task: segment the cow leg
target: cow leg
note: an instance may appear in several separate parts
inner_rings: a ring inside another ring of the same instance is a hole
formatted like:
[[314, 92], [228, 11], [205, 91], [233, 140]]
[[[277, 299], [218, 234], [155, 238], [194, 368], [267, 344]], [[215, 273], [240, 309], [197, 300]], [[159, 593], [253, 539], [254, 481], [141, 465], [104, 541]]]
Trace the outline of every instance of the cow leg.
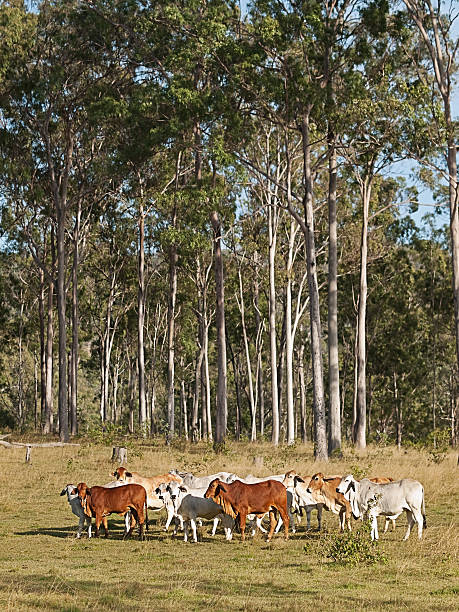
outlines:
[[294, 533], [296, 532], [295, 522], [295, 519], [293, 515], [290, 507], [287, 507], [287, 512], [289, 519], [289, 526], [291, 529], [293, 534]]
[[378, 528], [377, 518], [376, 514], [372, 513], [370, 513], [369, 518], [371, 522], [371, 539], [373, 540], [377, 540], [379, 539]]
[[95, 537], [98, 538], [99, 536], [99, 528], [102, 521], [102, 517], [96, 515], [95, 524]]
[[268, 533], [268, 531], [264, 528], [262, 523], [264, 515], [256, 515], [256, 520], [255, 518], [256, 524], [256, 528], [257, 528], [263, 533]]
[[196, 519], [191, 517], [190, 522], [193, 534], [193, 540], [196, 544], [198, 542], [197, 535]]
[[142, 541], [144, 538], [144, 527], [146, 520], [146, 518], [144, 514], [144, 504], [142, 504], [136, 509], [137, 517], [137, 521], [139, 525], [139, 539]]
[[279, 532], [281, 527], [283, 523], [281, 516], [280, 515], [278, 521], [277, 519], [277, 524], [274, 533], [277, 534]]
[[102, 521], [104, 528], [105, 534], [105, 538], [108, 538], [109, 533], [108, 532], [108, 521], [107, 517], [103, 517]]
[[239, 519], [241, 534], [241, 540], [245, 542], [245, 532], [247, 513], [244, 511], [240, 511], [239, 514]]
[[[351, 524], [351, 512], [350, 508], [345, 508], [345, 519], [349, 533], [350, 532], [352, 531]], [[343, 530], [344, 532], [344, 529]]]
[[340, 532], [344, 532], [345, 528], [345, 507], [341, 507], [339, 513]]
[[267, 538], [268, 543], [270, 541], [274, 532], [277, 522], [276, 514], [274, 510], [270, 508], [269, 512], [270, 526]]
[[80, 517], [79, 520], [78, 528], [76, 537], [79, 538], [81, 537], [82, 530], [87, 518], [89, 518], [84, 515]]
[[306, 513], [307, 521], [307, 525], [306, 527], [308, 530], [311, 529], [311, 508], [308, 506], [307, 505], [305, 509]]
[[317, 511], [318, 527], [318, 531], [321, 531], [322, 523], [322, 516], [323, 508], [322, 504], [318, 504], [320, 505], [317, 505]]
[[228, 515], [222, 514], [220, 517], [224, 528], [225, 536], [226, 540], [231, 540], [232, 538], [232, 530], [234, 526], [234, 520], [230, 517]]
[[174, 516], [174, 509], [172, 508], [167, 508], [167, 518], [166, 523], [164, 529], [165, 532], [167, 532]]
[[213, 525], [211, 535], [214, 536], [216, 536], [215, 535], [220, 519], [219, 517], [215, 517], [213, 520]]
[[411, 508], [415, 519], [418, 526], [418, 538], [422, 540], [423, 522], [424, 522], [422, 513], [420, 509]]
[[[412, 528], [415, 523], [415, 520], [412, 511], [407, 509], [406, 512], [408, 524], [406, 533], [403, 539], [405, 541], [409, 538], [410, 534]], [[421, 530], [421, 534], [422, 536], [422, 532]]]
[[91, 518], [92, 517], [85, 517], [86, 523], [87, 521], [88, 529], [88, 538], [91, 538], [92, 533]]
[[277, 508], [280, 514], [280, 519], [278, 520], [282, 520], [284, 524], [285, 532], [285, 539], [288, 540], [289, 536], [290, 516], [289, 518], [288, 509], [286, 514], [284, 508], [280, 507], [278, 508]]
[[188, 520], [186, 520], [183, 522], [184, 530], [184, 541], [187, 542], [188, 540]]

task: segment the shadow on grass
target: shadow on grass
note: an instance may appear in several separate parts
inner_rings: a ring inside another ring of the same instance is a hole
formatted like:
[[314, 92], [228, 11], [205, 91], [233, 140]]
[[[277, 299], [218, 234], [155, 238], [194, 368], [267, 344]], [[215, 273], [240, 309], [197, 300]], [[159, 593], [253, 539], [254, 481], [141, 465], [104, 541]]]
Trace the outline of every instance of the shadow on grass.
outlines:
[[[25, 531], [15, 531], [14, 535], [47, 535], [53, 537], [65, 539], [75, 537], [76, 539], [77, 526], [73, 525], [68, 527], [56, 527], [50, 526], [32, 529]], [[109, 521], [108, 525], [109, 529], [109, 539], [123, 539], [124, 529], [124, 524], [117, 524]], [[85, 528], [82, 533], [81, 537], [87, 539], [87, 529]], [[104, 531], [102, 526], [100, 529], [100, 538], [104, 539]], [[138, 534], [138, 530], [136, 527], [131, 538]], [[92, 530], [94, 535], [95, 528], [93, 523]]]

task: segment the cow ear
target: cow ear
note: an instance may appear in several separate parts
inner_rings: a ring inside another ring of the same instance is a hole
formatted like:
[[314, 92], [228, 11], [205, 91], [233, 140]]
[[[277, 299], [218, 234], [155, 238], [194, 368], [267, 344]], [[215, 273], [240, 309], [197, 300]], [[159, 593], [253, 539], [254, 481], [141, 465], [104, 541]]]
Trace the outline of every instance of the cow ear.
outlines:
[[227, 489], [224, 484], [220, 482], [217, 488], [220, 491], [227, 492]]
[[297, 476], [295, 476], [294, 479], [294, 485], [297, 486], [295, 485], [299, 482], [303, 483], [305, 482], [301, 477]]
[[354, 492], [355, 490], [355, 484], [352, 480], [349, 484], [349, 489], [353, 490]]
[[179, 490], [183, 492], [188, 492], [188, 489], [184, 486], [179, 486]]
[[78, 495], [78, 490], [75, 488], [74, 488], [71, 493], [73, 495]]
[[67, 491], [65, 488], [61, 491], [60, 496], [61, 496], [65, 495]]
[[132, 477], [132, 473], [126, 471], [125, 474], [127, 477]]

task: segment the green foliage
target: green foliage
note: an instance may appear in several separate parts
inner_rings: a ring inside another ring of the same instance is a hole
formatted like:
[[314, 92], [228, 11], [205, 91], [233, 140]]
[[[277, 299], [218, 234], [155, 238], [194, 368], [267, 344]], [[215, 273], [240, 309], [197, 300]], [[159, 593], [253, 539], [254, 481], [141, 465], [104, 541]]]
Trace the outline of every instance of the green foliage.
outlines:
[[437, 428], [428, 434], [425, 447], [429, 450], [429, 457], [432, 462], [437, 464], [444, 461], [450, 448], [451, 438], [451, 428], [441, 429]]
[[356, 464], [352, 464], [349, 469], [349, 473], [350, 473], [358, 480], [368, 477], [371, 475], [372, 465], [370, 464], [366, 465]]
[[359, 528], [350, 532], [345, 532], [332, 537], [327, 549], [327, 557], [337, 564], [354, 566], [359, 565], [366, 565], [383, 564], [387, 563], [388, 559], [380, 549], [380, 542], [370, 540], [370, 524], [366, 520]]

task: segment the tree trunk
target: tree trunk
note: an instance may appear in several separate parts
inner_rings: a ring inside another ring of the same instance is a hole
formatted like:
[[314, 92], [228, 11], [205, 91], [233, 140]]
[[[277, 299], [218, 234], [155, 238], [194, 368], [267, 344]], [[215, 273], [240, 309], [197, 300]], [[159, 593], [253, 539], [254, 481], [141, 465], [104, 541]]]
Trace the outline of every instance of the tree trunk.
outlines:
[[185, 382], [182, 378], [180, 387], [181, 391], [181, 396], [180, 394], [182, 412], [183, 424], [183, 431], [185, 440], [188, 440], [188, 419], [187, 398], [185, 386]]
[[314, 228], [313, 191], [313, 181], [311, 167], [311, 148], [309, 140], [309, 110], [303, 117], [301, 126], [302, 134], [304, 173], [305, 192], [303, 202], [306, 230], [305, 236], [306, 248], [307, 270], [309, 294], [311, 345], [313, 384], [314, 443], [314, 452], [316, 460], [328, 460], [327, 433], [325, 413], [324, 387], [323, 382], [322, 336], [320, 316], [319, 294], [317, 276]]
[[245, 320], [245, 309], [243, 285], [241, 271], [240, 267], [238, 271], [239, 285], [239, 294], [240, 304], [241, 322], [242, 328], [247, 370], [247, 376], [249, 388], [249, 404], [251, 416], [251, 442], [256, 441], [256, 406], [254, 397], [253, 382], [252, 370], [247, 332]]
[[[194, 379], [194, 384], [193, 403], [191, 425], [191, 434], [193, 443], [197, 441], [197, 437], [196, 433], [198, 429], [199, 408], [199, 404], [201, 396], [201, 387], [202, 367], [204, 355], [204, 336], [203, 313], [199, 312], [198, 337], [198, 343], [199, 348], [197, 352]], [[204, 397], [201, 404], [205, 405]]]
[[328, 198], [329, 220], [329, 251], [328, 274], [328, 349], [329, 371], [329, 425], [328, 454], [340, 453], [341, 445], [340, 393], [339, 382], [338, 326], [337, 274], [337, 228], [336, 205], [337, 177], [337, 164], [335, 144], [333, 135], [329, 135], [329, 183]]
[[227, 367], [226, 346], [225, 323], [224, 296], [224, 271], [221, 244], [222, 237], [220, 220], [217, 212], [213, 211], [210, 216], [211, 223], [213, 228], [215, 245], [214, 255], [215, 267], [216, 299], [217, 353], [218, 370], [217, 387], [217, 401], [216, 430], [215, 441], [217, 445], [223, 445], [225, 440], [227, 425]]
[[366, 177], [361, 184], [361, 189], [363, 212], [360, 253], [360, 282], [357, 323], [357, 383], [356, 420], [354, 428], [354, 439], [356, 447], [360, 449], [366, 449], [366, 318], [367, 296], [367, 270], [368, 248], [368, 228], [369, 206], [371, 195], [372, 184], [370, 178]]
[[45, 276], [43, 271], [40, 267], [39, 273], [40, 277], [39, 310], [40, 340], [40, 422], [42, 430], [45, 423], [46, 413], [46, 356], [45, 333]]
[[290, 225], [289, 242], [287, 265], [286, 308], [286, 371], [287, 393], [287, 444], [290, 445], [294, 444], [295, 438], [294, 401], [293, 376], [293, 352], [292, 315], [292, 285], [293, 263], [293, 254], [294, 242], [296, 233], [295, 222], [291, 217]]
[[[47, 311], [46, 344], [46, 376], [45, 407], [45, 417], [43, 427], [43, 433], [48, 434], [52, 432], [53, 428], [53, 342], [54, 338], [53, 317], [53, 308], [54, 282], [49, 279], [48, 286]], [[51, 253], [52, 259], [51, 274], [54, 275], [55, 269], [55, 255], [54, 232], [51, 228]]]
[[256, 341], [257, 365], [257, 375], [256, 380], [257, 390], [256, 395], [258, 400], [259, 412], [259, 431], [262, 438], [264, 435], [264, 388], [263, 365], [262, 355], [264, 323], [262, 322], [259, 306], [259, 292], [258, 269], [259, 255], [257, 250], [254, 255], [254, 259], [256, 268], [254, 286], [254, 296], [255, 318], [257, 338]]
[[134, 416], [135, 408], [134, 404], [135, 390], [135, 368], [136, 370], [135, 361], [130, 357], [128, 365], [129, 369], [128, 390], [129, 419], [129, 433], [134, 434]]
[[147, 434], [146, 428], [148, 424], [146, 400], [145, 377], [145, 356], [144, 339], [145, 317], [145, 303], [146, 299], [145, 286], [145, 218], [143, 198], [143, 194], [141, 192], [139, 202], [139, 243], [138, 266], [138, 371], [139, 417], [139, 425], [140, 433], [144, 438]]
[[268, 209], [268, 229], [269, 251], [269, 325], [270, 347], [271, 377], [271, 396], [272, 418], [272, 442], [276, 447], [279, 443], [279, 416], [278, 393], [277, 354], [276, 323], [276, 299], [275, 276], [275, 262], [277, 235], [277, 215], [275, 210], [269, 202]]
[[78, 284], [79, 248], [81, 213], [81, 205], [78, 203], [75, 220], [73, 235], [73, 246], [74, 250], [73, 254], [72, 273], [72, 343], [71, 352], [70, 385], [70, 429], [72, 436], [78, 433], [77, 407], [78, 385], [79, 337], [78, 339], [79, 321]]
[[57, 298], [59, 345], [59, 382], [58, 403], [59, 425], [59, 437], [61, 442], [68, 442], [69, 438], [67, 393], [67, 341], [66, 318], [66, 285], [65, 281], [66, 263], [65, 231], [66, 227], [66, 205], [59, 199], [59, 204], [57, 208], [57, 265], [58, 269], [57, 274]]
[[279, 345], [278, 356], [277, 374], [278, 378], [278, 403], [279, 425], [279, 438], [281, 442], [284, 442], [285, 434], [285, 428], [286, 426], [283, 412], [284, 398], [284, 366], [286, 350], [286, 300], [284, 294], [284, 298], [281, 302], [283, 310], [281, 334]]
[[209, 441], [213, 440], [212, 422], [211, 415], [211, 391], [210, 382], [209, 359], [209, 323], [207, 319], [207, 303], [206, 294], [204, 294], [203, 305], [203, 327], [204, 333], [203, 340], [204, 344], [203, 359], [203, 384], [204, 382], [203, 398], [205, 398], [205, 403], [203, 400], [203, 411], [204, 415], [202, 421], [204, 427], [203, 431], [207, 431], [207, 437]]
[[[299, 379], [300, 401], [301, 427], [301, 441], [304, 443], [308, 440], [307, 431], [306, 398], [306, 386], [305, 382], [304, 361], [304, 344], [305, 343], [301, 342], [298, 354], [298, 373]], [[301, 326], [300, 331], [302, 337], [303, 335], [303, 331]]]

